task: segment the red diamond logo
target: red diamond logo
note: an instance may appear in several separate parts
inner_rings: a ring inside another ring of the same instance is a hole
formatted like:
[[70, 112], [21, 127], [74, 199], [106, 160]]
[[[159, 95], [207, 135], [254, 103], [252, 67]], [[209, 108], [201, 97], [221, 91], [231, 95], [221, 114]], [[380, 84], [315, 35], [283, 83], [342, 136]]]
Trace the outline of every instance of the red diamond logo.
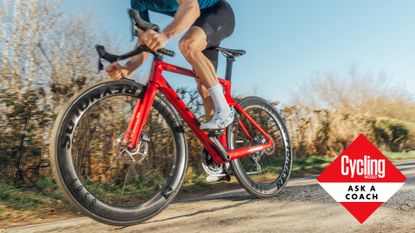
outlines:
[[323, 171], [317, 179], [319, 183], [335, 200], [343, 205], [360, 223], [364, 223], [381, 205], [387, 201], [404, 185], [406, 178], [369, 140], [364, 135], [360, 135], [343, 153], [339, 155], [325, 171]]

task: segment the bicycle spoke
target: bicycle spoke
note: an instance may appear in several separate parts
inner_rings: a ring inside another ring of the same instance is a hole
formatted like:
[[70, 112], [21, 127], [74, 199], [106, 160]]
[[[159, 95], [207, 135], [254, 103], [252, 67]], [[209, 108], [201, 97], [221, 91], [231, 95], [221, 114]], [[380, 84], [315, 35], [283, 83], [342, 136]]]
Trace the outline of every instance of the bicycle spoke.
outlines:
[[246, 142], [250, 142], [250, 140], [242, 137], [238, 135], [236, 135], [236, 137]]
[[[110, 192], [111, 186], [112, 185], [108, 184], [107, 192], [105, 198], [106, 199], [107, 199]], [[119, 174], [120, 170], [120, 169], [117, 165], [116, 176], [115, 181], [119, 180], [118, 179]], [[107, 174], [111, 169], [110, 167], [107, 171]]]
[[157, 174], [161, 179], [163, 182], [164, 183], [166, 183], [166, 180], [161, 176], [159, 172], [157, 172]]
[[[160, 189], [162, 183], [166, 183], [167, 179], [160, 171], [161, 167], [152, 167], [160, 161], [171, 161], [175, 157], [174, 153], [158, 153], [153, 148], [168, 148], [175, 141], [170, 139], [168, 143], [160, 144], [149, 144], [148, 148], [149, 152], [142, 162], [141, 157], [137, 158], [137, 162], [133, 165], [129, 157], [120, 157], [120, 155], [111, 162], [112, 164], [104, 172], [106, 179], [105, 183], [101, 183], [93, 177], [89, 178], [84, 178], [95, 191], [96, 189], [98, 197], [106, 201], [120, 206], [131, 205], [130, 202], [144, 198], [136, 195], [150, 195], [151, 190]], [[91, 160], [87, 156], [94, 152], [94, 142], [99, 142], [102, 132], [106, 135], [112, 135], [113, 142], [123, 133], [119, 126], [113, 127], [109, 126], [103, 121], [96, 120], [95, 112], [100, 112], [117, 116], [112, 118], [112, 122], [119, 122], [112, 125], [127, 125], [127, 120], [131, 115], [131, 107], [119, 109], [113, 106], [115, 102], [107, 102], [99, 106], [97, 110], [91, 111], [82, 122], [81, 129], [86, 131], [87, 134], [81, 134], [76, 139], [79, 150], [77, 157], [81, 159], [73, 159], [79, 162], [79, 168], [78, 172], [82, 173], [85, 167], [84, 163]], [[146, 132], [150, 137], [152, 141], [158, 141], [165, 140], [164, 132], [169, 133], [169, 138], [173, 135], [168, 125], [163, 120], [161, 115], [152, 111], [149, 116], [153, 119], [157, 119], [157, 124], [150, 121], [145, 126]], [[100, 158], [109, 157], [113, 156], [111, 151], [107, 151], [102, 154]], [[78, 138], [82, 135], [87, 135], [88, 140]], [[157, 129], [149, 125], [158, 126]], [[163, 151], [173, 151], [170, 149]]]
[[[126, 177], [125, 177], [121, 193], [121, 197], [120, 201], [122, 201], [122, 199], [124, 192], [125, 186], [127, 181], [131, 166], [130, 165], [127, 171]], [[121, 204], [120, 202], [119, 204]]]

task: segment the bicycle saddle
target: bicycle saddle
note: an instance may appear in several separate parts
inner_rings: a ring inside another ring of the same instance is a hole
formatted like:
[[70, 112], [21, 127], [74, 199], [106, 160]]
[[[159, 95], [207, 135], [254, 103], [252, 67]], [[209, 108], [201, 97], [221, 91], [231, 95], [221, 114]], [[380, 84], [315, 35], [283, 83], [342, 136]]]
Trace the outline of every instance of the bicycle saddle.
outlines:
[[221, 52], [226, 58], [234, 58], [239, 57], [246, 54], [246, 51], [244, 50], [238, 50], [223, 48], [221, 47], [217, 47], [216, 50]]

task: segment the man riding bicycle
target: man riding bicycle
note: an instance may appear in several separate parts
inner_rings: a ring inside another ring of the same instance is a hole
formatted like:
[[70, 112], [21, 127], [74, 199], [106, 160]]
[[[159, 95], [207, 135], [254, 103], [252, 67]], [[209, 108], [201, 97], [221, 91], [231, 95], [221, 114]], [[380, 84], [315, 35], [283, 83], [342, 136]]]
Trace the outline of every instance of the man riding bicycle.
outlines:
[[[234, 118], [234, 111], [230, 108], [225, 99], [222, 86], [220, 85], [216, 76], [216, 72], [218, 61], [218, 52], [214, 48], [218, 47], [223, 39], [227, 38], [233, 33], [235, 26], [235, 19], [233, 11], [230, 5], [224, 0], [132, 0], [131, 3], [133, 8], [139, 11], [141, 17], [146, 21], [150, 21], [148, 11], [152, 11], [175, 17], [173, 22], [169, 25], [160, 33], [150, 30], [138, 32], [140, 40], [138, 43], [148, 46], [151, 50], [156, 51], [165, 47], [170, 40], [189, 28], [189, 29], [179, 43], [179, 48], [186, 59], [192, 66], [199, 78], [198, 83], [198, 90], [202, 97], [208, 122], [201, 125], [201, 130], [216, 130], [225, 128], [233, 122]], [[142, 64], [148, 57], [148, 53], [143, 53], [130, 59], [125, 66], [115, 63], [109, 66], [106, 70], [113, 79], [120, 79], [129, 75]]]
[[[173, 56], [173, 52], [163, 48], [169, 40], [189, 28], [179, 45], [181, 52], [193, 67], [194, 71], [163, 62], [160, 56], [155, 56], [149, 81], [145, 86], [132, 80], [107, 81], [95, 84], [74, 96], [59, 113], [52, 130], [50, 149], [54, 174], [58, 183], [70, 202], [86, 215], [104, 223], [121, 226], [128, 226], [143, 222], [156, 215], [174, 200], [185, 180], [189, 158], [189, 152], [183, 127], [185, 122], [204, 149], [200, 160], [202, 167], [207, 174], [207, 182], [231, 179], [227, 168], [231, 168], [240, 185], [255, 197], [262, 198], [275, 196], [282, 190], [289, 178], [292, 166], [292, 154], [289, 136], [282, 118], [274, 106], [260, 97], [252, 96], [236, 101], [231, 95], [232, 63], [235, 57], [243, 55], [245, 51], [217, 48], [228, 58], [226, 80], [216, 78], [215, 72], [218, 56], [215, 48], [225, 38], [232, 34], [235, 24], [233, 11], [225, 0], [133, 0], [132, 4], [135, 9], [128, 12], [135, 29], [144, 30], [136, 32], [140, 37], [139, 44], [133, 51], [121, 55], [109, 54], [101, 44], [96, 46], [99, 57], [99, 69], [103, 68], [101, 59], [113, 64], [106, 69], [115, 80], [127, 76], [145, 61], [149, 54], [133, 56], [145, 52]], [[198, 79], [199, 89], [204, 101], [207, 116], [213, 117], [201, 127], [193, 114], [163, 76], [164, 72], [174, 73]], [[175, 16], [173, 22], [160, 34], [158, 26], [145, 22], [140, 16], [149, 21], [149, 10]], [[221, 129], [229, 125], [225, 134], [220, 135], [216, 132], [206, 133], [200, 130]], [[104, 112], [106, 124], [96, 117], [97, 110]], [[131, 58], [125, 66], [112, 62], [124, 60]], [[226, 99], [218, 80], [226, 89]], [[238, 117], [234, 116], [233, 111], [237, 112]], [[236, 118], [235, 123], [230, 124]]]

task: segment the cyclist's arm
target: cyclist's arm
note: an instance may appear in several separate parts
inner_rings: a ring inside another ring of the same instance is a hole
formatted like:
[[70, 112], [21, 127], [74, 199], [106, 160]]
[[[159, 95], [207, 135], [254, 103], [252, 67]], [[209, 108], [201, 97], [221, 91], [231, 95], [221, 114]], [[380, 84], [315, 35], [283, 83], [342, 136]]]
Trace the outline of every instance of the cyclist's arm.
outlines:
[[148, 53], [142, 53], [140, 54], [135, 56], [129, 59], [127, 63], [123, 66], [116, 62], [107, 67], [106, 70], [107, 72], [112, 78], [117, 80], [130, 75], [133, 72], [140, 66], [141, 66], [148, 57]]
[[[127, 63], [124, 66], [125, 69], [127, 69], [129, 74], [136, 70], [137, 68], [143, 64], [148, 57], [148, 53], [142, 53], [140, 54], [135, 56], [129, 59]], [[133, 8], [139, 10], [140, 17], [144, 20], [150, 22], [149, 14], [148, 10], [143, 10], [145, 11], [140, 10], [139, 6], [133, 5], [132, 6]], [[139, 38], [141, 33], [142, 35], [142, 30], [138, 30], [139, 36], [138, 34]], [[141, 45], [139, 40], [137, 44]]]
[[106, 68], [107, 73], [114, 79], [117, 80], [128, 76], [142, 64], [143, 64], [146, 59], [147, 59], [148, 55], [147, 53], [143, 53], [130, 58], [130, 59], [124, 66], [119, 64], [118, 62], [113, 63]]
[[[176, 0], [179, 4], [179, 8], [176, 13], [174, 21], [170, 25], [166, 27], [163, 33], [168, 39], [172, 38], [178, 35], [190, 27], [197, 19], [200, 15], [200, 10], [199, 5], [197, 0]], [[126, 63], [125, 67], [130, 73], [137, 69], [140, 65], [144, 63], [148, 56], [148, 53], [143, 53], [132, 58]], [[140, 15], [147, 20], [149, 19], [148, 12], [140, 12]], [[139, 31], [140, 35], [143, 31]]]
[[174, 20], [171, 24], [164, 29], [163, 34], [167, 36], [170, 39], [178, 35], [183, 32], [191, 26], [199, 18], [200, 14], [200, 8], [197, 0], [177, 0], [178, 4], [179, 2], [179, 7], [175, 15]]
[[133, 57], [125, 64], [125, 68], [131, 73], [144, 63], [145, 61], [148, 57], [148, 53], [142, 53]]

